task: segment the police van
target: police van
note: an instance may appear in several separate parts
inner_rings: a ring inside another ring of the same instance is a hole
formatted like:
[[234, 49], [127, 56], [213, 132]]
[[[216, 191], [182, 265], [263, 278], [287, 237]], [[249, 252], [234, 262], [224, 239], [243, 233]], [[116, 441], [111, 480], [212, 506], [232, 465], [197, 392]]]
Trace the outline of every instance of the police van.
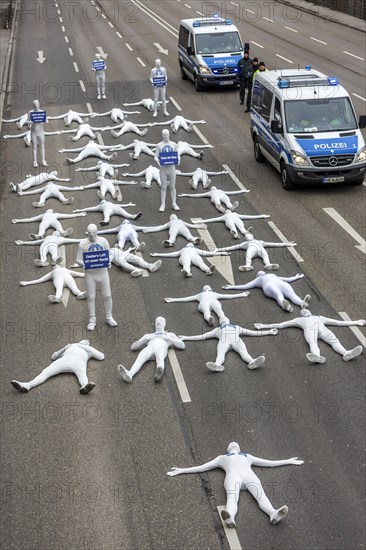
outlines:
[[220, 87], [237, 84], [237, 64], [243, 55], [243, 44], [238, 30], [231, 20], [216, 16], [212, 17], [181, 20], [180, 24], [178, 46], [178, 57], [181, 76], [183, 80], [191, 79], [194, 83], [196, 91], [200, 91], [204, 88], [214, 86]]
[[253, 85], [251, 105], [251, 134], [254, 145], [254, 155], [257, 162], [270, 161], [281, 174], [282, 184], [285, 189], [292, 189], [295, 184], [306, 184], [313, 183], [330, 185], [341, 182], [357, 185], [362, 184], [366, 169], [366, 148], [360, 129], [366, 127], [366, 116], [361, 116], [358, 121], [349, 95], [337, 80], [307, 66], [304, 70], [298, 69], [267, 71], [256, 74]]

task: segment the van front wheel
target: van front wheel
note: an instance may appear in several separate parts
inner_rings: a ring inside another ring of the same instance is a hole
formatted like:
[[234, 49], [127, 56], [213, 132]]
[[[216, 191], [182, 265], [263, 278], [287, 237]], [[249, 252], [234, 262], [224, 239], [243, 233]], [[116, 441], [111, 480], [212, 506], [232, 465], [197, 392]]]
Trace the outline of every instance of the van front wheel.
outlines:
[[256, 161], [260, 163], [261, 163], [265, 162], [265, 158], [261, 151], [257, 136], [254, 139], [254, 156]]
[[188, 77], [185, 72], [183, 68], [183, 66], [181, 63], [180, 68], [180, 72], [182, 81], [183, 80], [187, 80], [188, 78]]
[[289, 174], [285, 163], [283, 161], [280, 168], [281, 172], [281, 177], [282, 185], [285, 190], [290, 190], [294, 189], [294, 185]]
[[199, 81], [198, 77], [197, 76], [196, 74], [194, 77], [194, 85], [196, 92], [199, 92], [203, 90], [203, 88]]

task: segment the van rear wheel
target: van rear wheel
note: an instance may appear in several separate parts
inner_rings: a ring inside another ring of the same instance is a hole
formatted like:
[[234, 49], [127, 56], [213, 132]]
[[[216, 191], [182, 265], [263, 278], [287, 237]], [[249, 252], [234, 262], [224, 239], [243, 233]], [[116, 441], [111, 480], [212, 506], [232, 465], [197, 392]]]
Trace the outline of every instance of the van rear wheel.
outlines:
[[196, 74], [194, 77], [194, 85], [196, 92], [199, 92], [203, 90], [203, 88], [199, 81], [198, 77], [197, 76]]
[[282, 161], [280, 168], [282, 185], [285, 190], [290, 190], [294, 189], [294, 185], [292, 181], [288, 171], [285, 163], [283, 162]]
[[261, 151], [257, 136], [254, 139], [254, 156], [256, 161], [260, 163], [261, 163], [265, 162], [265, 158]]
[[188, 78], [188, 77], [185, 72], [183, 68], [183, 66], [184, 65], [180, 64], [180, 71], [181, 79], [183, 80], [187, 80]]

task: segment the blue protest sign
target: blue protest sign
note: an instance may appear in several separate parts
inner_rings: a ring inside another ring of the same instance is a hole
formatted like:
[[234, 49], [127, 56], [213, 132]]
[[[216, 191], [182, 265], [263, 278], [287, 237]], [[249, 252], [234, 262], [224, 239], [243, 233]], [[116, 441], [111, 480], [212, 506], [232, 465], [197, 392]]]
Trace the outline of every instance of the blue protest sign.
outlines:
[[170, 165], [177, 165], [178, 163], [178, 154], [177, 152], [172, 150], [173, 151], [162, 151], [159, 155], [159, 162], [161, 166]]
[[100, 60], [96, 61], [93, 61], [93, 69], [98, 70], [104, 70], [105, 68], [105, 64], [104, 60]]
[[32, 123], [42, 123], [46, 122], [46, 111], [31, 111], [30, 114], [30, 119]]
[[165, 87], [166, 85], [166, 78], [164, 77], [153, 77], [153, 86], [156, 87]]
[[102, 250], [96, 250], [88, 251], [83, 253], [84, 269], [87, 270], [103, 268], [107, 268], [110, 262], [109, 257], [109, 249], [104, 249]]

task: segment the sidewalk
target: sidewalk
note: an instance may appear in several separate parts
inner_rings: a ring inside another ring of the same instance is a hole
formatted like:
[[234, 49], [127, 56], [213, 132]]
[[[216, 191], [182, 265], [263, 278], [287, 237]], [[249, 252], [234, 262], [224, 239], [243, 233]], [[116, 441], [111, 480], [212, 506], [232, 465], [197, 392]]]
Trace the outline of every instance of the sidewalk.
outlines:
[[296, 8], [307, 13], [314, 14], [314, 22], [318, 19], [328, 20], [341, 25], [365, 32], [366, 28], [366, 21], [338, 11], [334, 11], [328, 8], [314, 4], [305, 0], [276, 0], [280, 3], [288, 6], [292, 8]]

